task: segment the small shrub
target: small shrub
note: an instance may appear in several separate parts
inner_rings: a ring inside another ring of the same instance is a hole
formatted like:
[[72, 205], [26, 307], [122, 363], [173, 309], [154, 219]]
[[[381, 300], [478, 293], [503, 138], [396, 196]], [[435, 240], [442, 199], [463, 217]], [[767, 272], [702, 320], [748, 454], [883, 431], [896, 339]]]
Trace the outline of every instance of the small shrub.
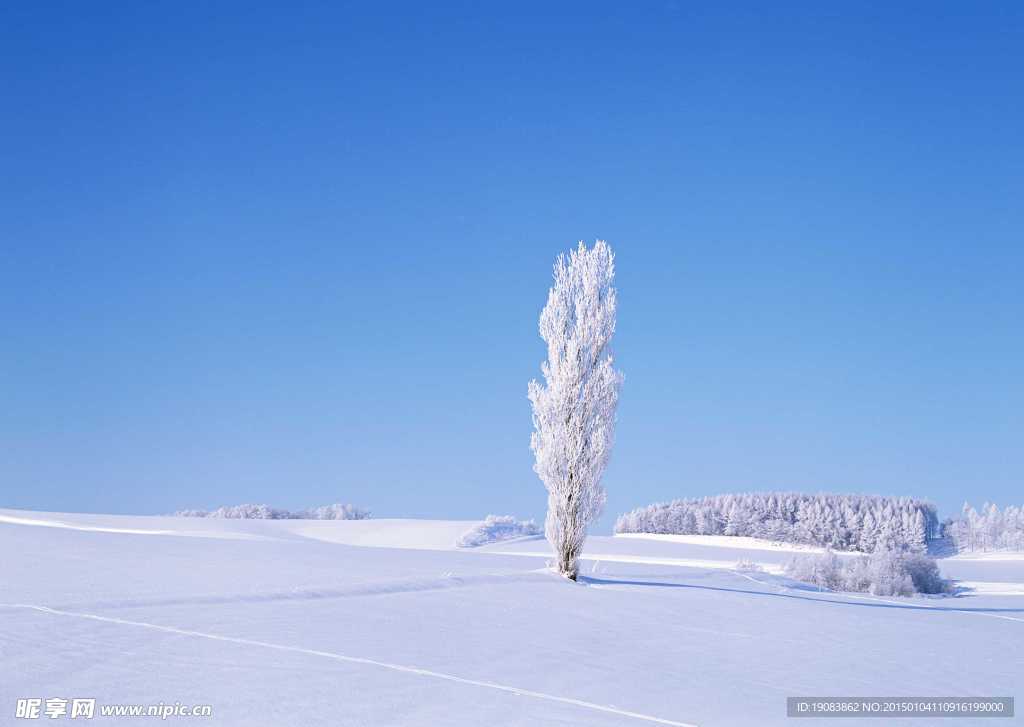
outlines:
[[947, 593], [952, 591], [951, 583], [947, 580], [942, 578], [938, 565], [935, 559], [919, 553], [905, 553], [904, 558], [904, 565], [913, 582], [914, 587], [918, 592], [928, 594]]
[[501, 516], [489, 515], [486, 519], [473, 527], [462, 535], [456, 542], [458, 548], [475, 547], [514, 538], [540, 535], [542, 531], [533, 520], [517, 521], [513, 516]]

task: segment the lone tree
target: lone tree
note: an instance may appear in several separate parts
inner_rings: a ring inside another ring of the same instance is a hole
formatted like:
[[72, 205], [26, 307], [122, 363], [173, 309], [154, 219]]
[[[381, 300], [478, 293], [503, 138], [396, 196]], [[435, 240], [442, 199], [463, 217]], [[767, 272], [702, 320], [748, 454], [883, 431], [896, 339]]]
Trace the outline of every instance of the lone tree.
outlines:
[[614, 369], [610, 344], [616, 325], [616, 292], [612, 285], [614, 274], [614, 255], [607, 244], [599, 239], [589, 251], [583, 242], [567, 258], [560, 254], [554, 266], [554, 283], [540, 317], [539, 330], [548, 348], [548, 360], [542, 364], [543, 385], [534, 380], [529, 383], [528, 396], [532, 404], [534, 431], [530, 442], [536, 461], [534, 468], [548, 492], [548, 509], [544, 531], [554, 550], [559, 573], [574, 581], [577, 577], [578, 559], [585, 542], [588, 524], [601, 514], [607, 496], [600, 482], [613, 446], [616, 408], [623, 375]]

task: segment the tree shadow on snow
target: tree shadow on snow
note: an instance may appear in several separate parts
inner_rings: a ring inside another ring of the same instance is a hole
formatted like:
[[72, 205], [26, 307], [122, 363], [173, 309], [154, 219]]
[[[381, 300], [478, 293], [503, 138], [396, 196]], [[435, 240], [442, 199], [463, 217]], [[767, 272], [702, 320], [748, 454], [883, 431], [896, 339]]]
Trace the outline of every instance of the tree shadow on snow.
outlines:
[[1024, 613], [1024, 608], [990, 608], [968, 607], [950, 607], [882, 602], [845, 600], [841, 597], [831, 598], [806, 595], [794, 593], [777, 592], [673, 582], [602, 578], [581, 575], [579, 577], [580, 582], [595, 585], [621, 585], [666, 588], [678, 588], [732, 593], [819, 602], [830, 604], [877, 608], [924, 611], [955, 612], [1003, 613]]

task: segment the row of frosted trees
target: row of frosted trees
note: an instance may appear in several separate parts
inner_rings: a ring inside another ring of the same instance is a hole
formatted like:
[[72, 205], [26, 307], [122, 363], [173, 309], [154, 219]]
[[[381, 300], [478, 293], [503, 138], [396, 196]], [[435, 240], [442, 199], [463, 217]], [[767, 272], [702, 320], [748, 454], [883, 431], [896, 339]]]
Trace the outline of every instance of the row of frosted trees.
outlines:
[[335, 504], [297, 511], [291, 511], [262, 504], [243, 504], [234, 506], [223, 506], [211, 511], [192, 509], [176, 511], [175, 515], [185, 517], [199, 517], [219, 519], [265, 519], [269, 520], [286, 519], [343, 520], [366, 519], [370, 518], [370, 512], [350, 504]]
[[993, 504], [985, 504], [980, 512], [965, 502], [960, 519], [946, 521], [944, 524], [945, 534], [951, 538], [957, 550], [963, 552], [1006, 550], [1024, 551], [1024, 507], [1009, 506], [1002, 510]]
[[763, 493], [728, 494], [652, 505], [621, 515], [614, 526], [617, 533], [631, 532], [747, 536], [829, 547], [836, 550], [870, 552], [877, 550], [926, 550], [928, 540], [938, 536], [939, 526], [935, 506], [929, 502], [909, 497], [892, 498], [877, 496], [775, 492]]

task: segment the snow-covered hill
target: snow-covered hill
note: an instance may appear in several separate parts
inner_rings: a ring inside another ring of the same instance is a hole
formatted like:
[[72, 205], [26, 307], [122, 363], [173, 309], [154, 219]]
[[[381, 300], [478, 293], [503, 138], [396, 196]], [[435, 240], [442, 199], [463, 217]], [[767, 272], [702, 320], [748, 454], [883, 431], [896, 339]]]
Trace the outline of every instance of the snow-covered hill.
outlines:
[[1024, 560], [945, 559], [942, 569], [966, 582], [996, 584], [998, 588], [956, 598], [882, 599], [814, 591], [773, 574], [731, 571], [738, 560], [749, 560], [775, 572], [793, 553], [752, 543], [599, 537], [589, 539], [581, 584], [568, 583], [543, 571], [548, 546], [539, 538], [459, 550], [454, 541], [472, 524], [465, 521], [255, 521], [0, 511], [0, 714], [12, 716], [17, 699], [95, 697], [100, 724], [100, 705], [210, 704], [214, 716], [189, 722], [214, 725], [743, 725], [787, 724], [785, 696], [810, 695], [918, 696], [1008, 696], [1024, 692], [1024, 656], [1010, 645], [1024, 639], [1024, 600], [1016, 590], [1024, 580]]

